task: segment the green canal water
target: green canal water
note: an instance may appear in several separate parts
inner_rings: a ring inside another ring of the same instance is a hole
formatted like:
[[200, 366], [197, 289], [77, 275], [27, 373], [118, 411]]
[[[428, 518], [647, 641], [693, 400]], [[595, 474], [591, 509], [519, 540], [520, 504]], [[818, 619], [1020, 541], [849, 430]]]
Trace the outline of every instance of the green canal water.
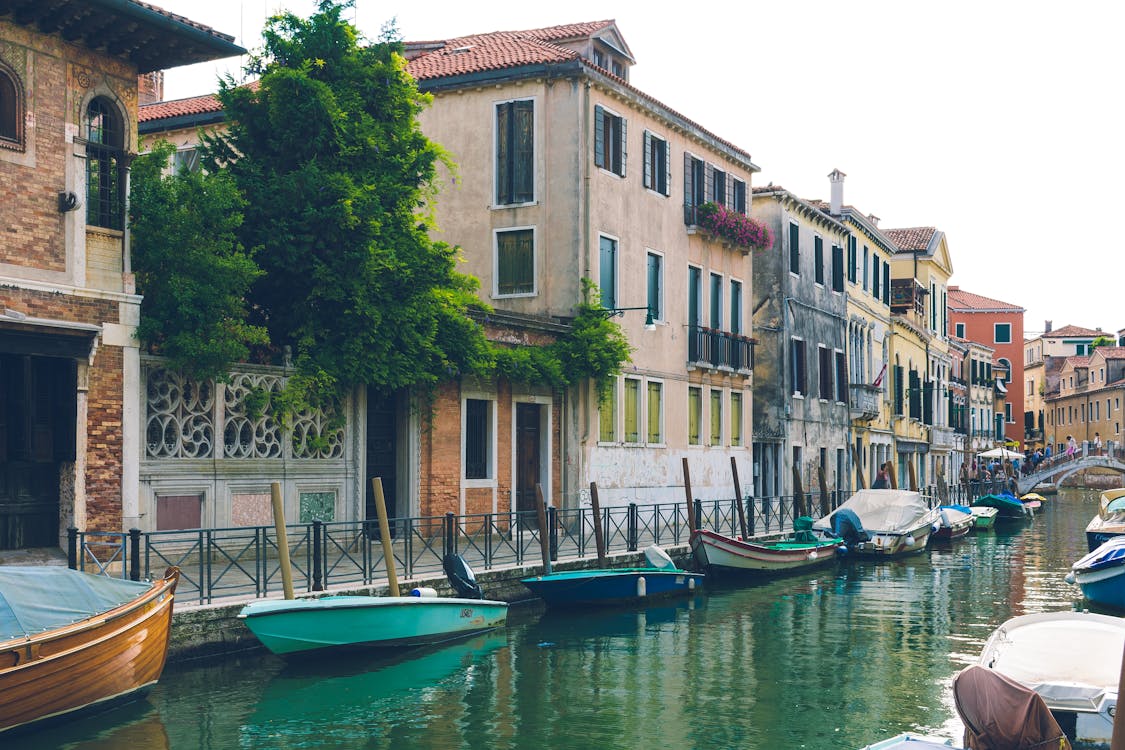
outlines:
[[562, 615], [531, 609], [515, 611], [508, 629], [438, 650], [415, 652], [396, 659], [346, 659], [295, 667], [264, 653], [203, 665], [172, 665], [145, 702], [1, 745], [14, 748], [226, 750], [280, 748], [491, 748], [514, 750], [601, 748], [856, 748], [907, 729], [960, 737], [950, 689], [952, 675], [975, 660], [992, 629], [1014, 615], [1081, 607], [1079, 590], [1063, 582], [1064, 573], [1085, 550], [1084, 528], [1098, 506], [1096, 491], [1070, 490], [1050, 498], [1033, 522], [983, 533], [895, 562], [852, 561], [820, 572], [743, 586], [712, 587], [691, 601], [639, 610]]

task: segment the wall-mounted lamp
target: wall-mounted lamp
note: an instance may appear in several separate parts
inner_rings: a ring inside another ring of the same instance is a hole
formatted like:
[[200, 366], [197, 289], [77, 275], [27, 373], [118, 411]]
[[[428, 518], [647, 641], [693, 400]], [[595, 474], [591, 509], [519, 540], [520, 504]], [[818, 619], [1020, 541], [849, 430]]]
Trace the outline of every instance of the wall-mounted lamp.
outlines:
[[644, 327], [646, 331], [654, 331], [656, 327], [653, 317], [651, 307], [647, 306], [641, 307], [633, 307], [613, 308], [603, 309], [600, 311], [607, 319], [616, 316], [623, 316], [624, 312], [636, 310], [645, 310], [647, 311]]
[[58, 193], [58, 212], [65, 213], [79, 209], [82, 205], [76, 193], [67, 191]]

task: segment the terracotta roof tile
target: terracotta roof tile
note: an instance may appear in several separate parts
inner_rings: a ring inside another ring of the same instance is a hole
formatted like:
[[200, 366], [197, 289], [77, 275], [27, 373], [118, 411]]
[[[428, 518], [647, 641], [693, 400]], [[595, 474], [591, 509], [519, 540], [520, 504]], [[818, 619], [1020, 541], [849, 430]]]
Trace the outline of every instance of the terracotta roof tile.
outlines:
[[910, 228], [882, 229], [882, 233], [896, 245], [902, 251], [924, 250], [928, 248], [930, 242], [937, 231], [936, 227], [916, 227]]
[[1091, 358], [1088, 356], [1072, 356], [1065, 358], [1064, 365], [1069, 365], [1076, 369], [1087, 368]]
[[1043, 333], [1043, 337], [1060, 337], [1089, 336], [1108, 335], [1100, 331], [1090, 329], [1072, 325], [1066, 325], [1066, 326]]
[[1125, 347], [1121, 346], [1107, 347], [1109, 346], [1099, 346], [1094, 350], [1106, 359], [1125, 359]]
[[222, 106], [216, 96], [211, 94], [201, 96], [169, 101], [164, 101], [140, 106], [138, 112], [138, 121], [142, 122], [182, 116], [222, 112]]
[[981, 295], [971, 293], [954, 286], [947, 289], [947, 306], [952, 309], [972, 311], [977, 310], [1002, 310], [1023, 312], [1025, 308]]

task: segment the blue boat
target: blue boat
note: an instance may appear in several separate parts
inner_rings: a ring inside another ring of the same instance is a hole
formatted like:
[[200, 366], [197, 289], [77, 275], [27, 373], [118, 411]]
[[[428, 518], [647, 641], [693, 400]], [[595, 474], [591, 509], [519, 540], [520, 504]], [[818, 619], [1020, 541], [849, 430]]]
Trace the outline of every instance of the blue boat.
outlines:
[[953, 746], [952, 741], [948, 739], [922, 735], [913, 733], [903, 733], [887, 739], [864, 747], [859, 750], [950, 750]]
[[1013, 494], [1006, 492], [984, 495], [972, 501], [971, 506], [976, 507], [992, 507], [998, 510], [997, 521], [1009, 520], [1021, 520], [1031, 518], [1033, 514], [1033, 509], [1029, 507]]
[[1067, 576], [1067, 581], [1079, 585], [1085, 598], [1092, 602], [1109, 607], [1125, 610], [1125, 536], [1113, 536], [1072, 565], [1071, 571]]
[[644, 551], [649, 567], [623, 568], [618, 569], [606, 568], [568, 571], [520, 579], [522, 583], [549, 606], [584, 606], [626, 604], [652, 599], [691, 594], [702, 586], [704, 575], [680, 569], [659, 547], [651, 546]]

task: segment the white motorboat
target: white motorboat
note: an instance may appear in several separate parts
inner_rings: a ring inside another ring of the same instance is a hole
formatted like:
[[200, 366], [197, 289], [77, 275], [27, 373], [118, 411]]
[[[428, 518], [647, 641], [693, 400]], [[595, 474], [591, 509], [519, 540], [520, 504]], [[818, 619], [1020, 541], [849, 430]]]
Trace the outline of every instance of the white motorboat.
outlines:
[[850, 552], [855, 554], [884, 557], [905, 555], [924, 551], [930, 537], [940, 525], [939, 510], [929, 508], [919, 492], [893, 489], [865, 489], [857, 492], [830, 514], [821, 519], [814, 525], [815, 529], [829, 531], [845, 540]]

